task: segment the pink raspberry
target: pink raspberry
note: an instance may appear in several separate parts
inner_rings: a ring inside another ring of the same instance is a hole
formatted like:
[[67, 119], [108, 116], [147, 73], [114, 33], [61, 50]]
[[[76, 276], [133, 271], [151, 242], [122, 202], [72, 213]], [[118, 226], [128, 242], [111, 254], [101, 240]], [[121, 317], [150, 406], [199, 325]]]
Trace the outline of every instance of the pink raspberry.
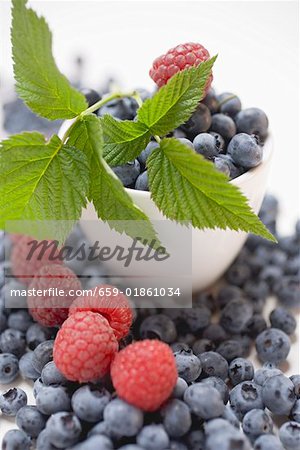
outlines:
[[127, 335], [132, 324], [133, 318], [133, 313], [126, 295], [119, 293], [115, 296], [113, 292], [116, 288], [112, 286], [103, 284], [93, 288], [97, 293], [96, 297], [91, 294], [82, 297], [78, 297], [72, 304], [69, 311], [69, 316], [75, 312], [88, 310], [100, 314], [106, 318], [114, 332], [117, 339], [119, 340]]
[[[77, 296], [76, 291], [81, 290], [81, 283], [73, 271], [66, 267], [56, 264], [51, 264], [42, 267], [37, 273], [28, 287], [27, 303], [29, 308], [29, 312], [35, 320], [45, 326], [51, 327], [61, 325], [67, 319], [70, 305]], [[37, 290], [48, 291], [42, 296], [34, 295], [28, 295], [33, 289]], [[59, 290], [64, 292], [62, 296], [58, 295]]]
[[[31, 237], [25, 235], [19, 239], [17, 243], [13, 246], [11, 254], [12, 271], [13, 275], [19, 279], [23, 284], [29, 285], [32, 280], [39, 269], [45, 265], [52, 264], [63, 264], [61, 258], [55, 259], [59, 253], [59, 249], [55, 250], [55, 244], [51, 245], [53, 241], [50, 240], [46, 241], [38, 241]], [[41, 244], [31, 255], [32, 245], [33, 241]], [[40, 253], [43, 243], [48, 244], [43, 247], [44, 250]]]
[[118, 349], [118, 343], [114, 334], [107, 320], [99, 314], [88, 311], [81, 311], [73, 314], [64, 322], [56, 337], [54, 344], [53, 355], [54, 361], [57, 367], [68, 380], [82, 382], [91, 382], [96, 381], [103, 377], [109, 370], [111, 362]]
[[[192, 66], [197, 66], [210, 58], [209, 52], [201, 44], [195, 43], [185, 43], [187, 44], [182, 44], [170, 49], [166, 54], [162, 55], [155, 60], [152, 67], [149, 72], [150, 76], [159, 88], [166, 84], [171, 77], [176, 73]], [[209, 89], [214, 76], [211, 74], [206, 85], [205, 94]]]
[[177, 380], [178, 375], [174, 356], [169, 346], [161, 341], [155, 340], [143, 340], [129, 345], [119, 352], [116, 356], [111, 367], [111, 375], [113, 384], [119, 397], [131, 404], [146, 411], [155, 411], [168, 399], [172, 392]]

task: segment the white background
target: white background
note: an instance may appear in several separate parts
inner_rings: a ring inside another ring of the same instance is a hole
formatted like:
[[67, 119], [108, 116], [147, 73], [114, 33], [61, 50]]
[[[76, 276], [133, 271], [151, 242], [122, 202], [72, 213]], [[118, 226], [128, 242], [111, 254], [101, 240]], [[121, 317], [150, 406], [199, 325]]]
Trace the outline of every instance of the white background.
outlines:
[[[283, 232], [288, 232], [299, 213], [299, 105], [298, 101], [299, 83], [298, 1], [186, 1], [176, 2], [136, 1], [54, 1], [41, 0], [29, 2], [36, 10], [45, 15], [54, 34], [54, 52], [61, 70], [70, 75], [74, 67], [74, 59], [79, 53], [87, 59], [84, 74], [86, 85], [96, 88], [104, 82], [106, 75], [115, 74], [125, 87], [153, 87], [148, 71], [154, 58], [176, 44], [191, 41], [199, 42], [206, 46], [212, 55], [219, 54], [214, 71], [214, 85], [218, 91], [231, 91], [239, 95], [245, 107], [257, 106], [266, 111], [270, 120], [270, 128], [274, 137], [275, 153], [272, 172], [270, 177], [269, 190], [280, 197], [282, 212], [280, 225]], [[1, 71], [2, 87], [7, 88], [7, 77], [12, 75], [12, 66], [10, 58], [9, 28], [10, 24], [9, 2], [0, 0], [0, 13]]]
[[[124, 86], [129, 88], [138, 86], [153, 87], [148, 71], [154, 58], [171, 47], [187, 41], [200, 42], [208, 48], [211, 54], [219, 54], [214, 71], [214, 85], [218, 91], [231, 91], [239, 95], [245, 107], [257, 106], [265, 110], [269, 117], [276, 150], [268, 189], [280, 198], [282, 211], [280, 225], [283, 232], [288, 232], [299, 214], [299, 82], [298, 3], [291, 1], [237, 1], [158, 2], [98, 1], [47, 1], [29, 2], [36, 10], [45, 15], [54, 33], [54, 52], [60, 68], [68, 75], [72, 74], [74, 58], [80, 53], [86, 60], [85, 81], [87, 86], [97, 88], [102, 84], [107, 75], [116, 74]], [[8, 2], [0, 0], [1, 83], [3, 96], [7, 94], [12, 73], [9, 36], [10, 16]], [[290, 366], [289, 373], [298, 370], [297, 344], [289, 358]], [[0, 436], [8, 425], [6, 420]]]

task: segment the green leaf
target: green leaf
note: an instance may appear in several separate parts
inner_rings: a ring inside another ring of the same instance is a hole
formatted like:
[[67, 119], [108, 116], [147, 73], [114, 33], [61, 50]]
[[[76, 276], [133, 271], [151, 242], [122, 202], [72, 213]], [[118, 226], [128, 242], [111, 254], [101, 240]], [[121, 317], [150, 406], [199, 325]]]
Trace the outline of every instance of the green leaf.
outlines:
[[213, 229], [217, 228], [224, 229], [240, 230], [253, 233], [274, 241], [276, 240], [250, 208], [245, 197], [236, 186], [228, 182], [228, 178], [223, 174], [215, 169], [212, 163], [207, 161], [202, 157], [176, 139], [162, 139], [159, 149], [155, 149], [147, 161], [149, 182], [153, 199], [158, 207], [168, 218], [178, 221], [190, 221], [194, 227], [201, 229], [208, 228]]
[[147, 145], [150, 139], [150, 133], [147, 127], [143, 123], [131, 121], [118, 121], [109, 115], [105, 115], [101, 120], [101, 125], [103, 130], [104, 144], [103, 155], [105, 159], [110, 166], [114, 166], [122, 164], [135, 159]]
[[[47, 144], [43, 135], [35, 132], [27, 132], [10, 137], [0, 143], [0, 228], [5, 228], [5, 223], [9, 226], [9, 221], [43, 221], [46, 234], [53, 225], [53, 237], [63, 241], [74, 224], [80, 217], [82, 208], [86, 203], [86, 196], [89, 185], [89, 169], [87, 160], [83, 152], [63, 143], [57, 136], [53, 136]], [[61, 227], [50, 221], [64, 221]]]
[[27, 0], [12, 0], [13, 5], [12, 12], [12, 28], [11, 32], [12, 48], [14, 64], [14, 72], [16, 83], [17, 92], [31, 110], [40, 115], [51, 120], [73, 118], [86, 109], [88, 106], [84, 96], [70, 85], [69, 81], [58, 69], [52, 54], [52, 36], [44, 17], [39, 17], [31, 8], [26, 8]]
[[166, 85], [161, 88], [152, 98], [146, 100], [142, 106], [138, 111], [138, 120], [146, 125], [150, 130], [153, 135], [158, 135], [162, 136], [173, 130], [187, 121], [195, 110], [199, 102], [203, 97], [207, 80], [211, 73], [211, 69], [216, 59], [216, 56], [209, 60], [202, 62], [199, 66], [186, 69], [175, 74]]
[[120, 233], [125, 233], [134, 239], [138, 239], [142, 241], [146, 240], [149, 246], [156, 248], [161, 246], [154, 229], [148, 218], [141, 209], [136, 206], [129, 195], [125, 190], [121, 182], [110, 168], [102, 157], [103, 143], [102, 131], [99, 119], [93, 114], [83, 116], [79, 119], [72, 129], [68, 143], [84, 150], [90, 162], [91, 171], [90, 175], [91, 179], [89, 194], [89, 200], [93, 202], [99, 218], [109, 223], [110, 226]]

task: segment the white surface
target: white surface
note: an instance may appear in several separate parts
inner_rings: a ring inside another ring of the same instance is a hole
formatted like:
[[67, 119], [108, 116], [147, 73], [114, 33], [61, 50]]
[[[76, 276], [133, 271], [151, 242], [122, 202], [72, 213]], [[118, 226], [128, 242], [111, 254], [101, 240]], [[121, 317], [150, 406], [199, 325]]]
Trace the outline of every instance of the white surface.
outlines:
[[[203, 1], [191, 2], [186, 0], [181, 2], [139, 2], [62, 1], [44, 1], [30, 2], [37, 10], [45, 15], [54, 33], [54, 50], [59, 66], [66, 74], [70, 74], [74, 56], [84, 54], [88, 65], [84, 74], [86, 85], [95, 88], [101, 85], [105, 76], [118, 73], [124, 87], [153, 86], [147, 73], [154, 58], [176, 44], [187, 41], [197, 41], [203, 43], [213, 55], [218, 52], [219, 56], [214, 71], [214, 84], [218, 91], [233, 91], [240, 96], [244, 106], [258, 106], [265, 110], [269, 117], [276, 149], [269, 187], [281, 200], [281, 231], [288, 232], [299, 213], [299, 113], [298, 100], [299, 82], [298, 1], [251, 1], [227, 2]], [[9, 1], [0, 0], [1, 80], [3, 94], [7, 89], [7, 81], [12, 73], [9, 37]], [[299, 345], [294, 344], [287, 369], [289, 375], [299, 371]], [[1, 417], [0, 436], [9, 428], [15, 428], [14, 422]], [[32, 391], [27, 383], [22, 382], [30, 397], [32, 404]]]

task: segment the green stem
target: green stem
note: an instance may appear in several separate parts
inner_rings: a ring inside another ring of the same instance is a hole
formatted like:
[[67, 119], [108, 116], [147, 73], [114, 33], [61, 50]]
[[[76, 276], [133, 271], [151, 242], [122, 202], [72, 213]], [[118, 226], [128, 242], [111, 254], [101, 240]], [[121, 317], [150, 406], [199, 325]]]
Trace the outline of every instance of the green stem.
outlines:
[[161, 138], [157, 135], [155, 135], [153, 136], [157, 143], [160, 144], [161, 140]]

